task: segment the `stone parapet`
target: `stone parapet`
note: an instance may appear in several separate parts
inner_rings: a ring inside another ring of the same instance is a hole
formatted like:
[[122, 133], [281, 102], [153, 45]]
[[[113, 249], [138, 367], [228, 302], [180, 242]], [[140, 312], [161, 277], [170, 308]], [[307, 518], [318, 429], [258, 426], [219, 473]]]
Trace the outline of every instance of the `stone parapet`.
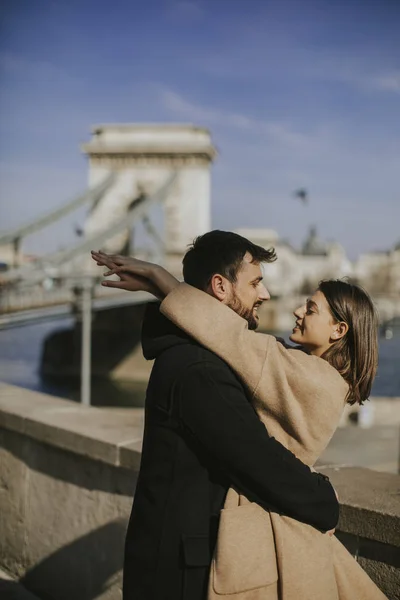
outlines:
[[121, 598], [124, 541], [139, 467], [143, 424], [143, 410], [103, 409], [85, 407], [66, 401], [11, 386], [1, 385], [0, 393], [0, 565], [40, 598], [50, 598], [54, 600], [86, 600], [90, 598], [105, 600], [116, 600]]
[[138, 468], [140, 462], [144, 414], [143, 409], [106, 408], [86, 407], [76, 403], [40, 393], [0, 383], [0, 427], [23, 435], [54, 447], [117, 467]]
[[[56, 600], [97, 598], [103, 600], [121, 599], [122, 572], [124, 539], [140, 462], [143, 424], [143, 410], [84, 407], [67, 401], [12, 386], [0, 384], [0, 565], [23, 582], [25, 587], [41, 597]], [[324, 469], [338, 492], [341, 505], [341, 514], [337, 535], [391, 600], [399, 599], [400, 581], [400, 479], [398, 475], [351, 467]]]
[[341, 468], [326, 468], [322, 471], [327, 475], [337, 491], [340, 499], [341, 507], [340, 519], [338, 528], [344, 532], [373, 540], [382, 543], [392, 545], [400, 549], [400, 477], [394, 474], [378, 472], [363, 468], [351, 467], [343, 467]]
[[398, 600], [400, 596], [400, 475], [379, 472], [364, 468], [350, 467], [326, 468], [322, 470], [330, 479], [338, 493], [340, 502], [340, 516], [336, 535], [366, 571], [369, 575], [391, 600]]

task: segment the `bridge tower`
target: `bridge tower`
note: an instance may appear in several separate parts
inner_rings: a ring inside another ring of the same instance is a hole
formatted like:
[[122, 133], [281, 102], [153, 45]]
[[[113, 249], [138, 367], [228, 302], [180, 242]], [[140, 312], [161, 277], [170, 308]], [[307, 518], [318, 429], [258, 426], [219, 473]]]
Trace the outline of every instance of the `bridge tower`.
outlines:
[[[97, 186], [109, 172], [117, 172], [115, 183], [92, 208], [85, 224], [85, 236], [91, 236], [123, 217], [133, 196], [143, 194], [152, 194], [163, 184], [172, 171], [177, 171], [178, 175], [164, 204], [164, 230], [161, 234], [167, 265], [175, 271], [179, 270], [182, 257], [193, 238], [211, 229], [210, 208], [210, 165], [216, 153], [208, 130], [191, 125], [171, 124], [110, 124], [95, 126], [92, 130], [92, 139], [81, 148], [89, 156], [89, 187]], [[103, 247], [111, 252], [121, 252], [130, 236], [128, 231], [111, 238]]]

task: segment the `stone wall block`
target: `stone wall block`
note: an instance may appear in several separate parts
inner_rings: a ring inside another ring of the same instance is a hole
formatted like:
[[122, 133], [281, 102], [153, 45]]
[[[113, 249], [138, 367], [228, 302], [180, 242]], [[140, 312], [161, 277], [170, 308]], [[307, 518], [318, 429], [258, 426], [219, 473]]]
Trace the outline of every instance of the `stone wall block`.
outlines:
[[28, 495], [30, 474], [28, 466], [18, 458], [18, 454], [25, 449], [23, 447], [27, 440], [0, 428], [0, 564], [14, 574], [19, 575], [24, 571], [26, 526], [26, 504]]

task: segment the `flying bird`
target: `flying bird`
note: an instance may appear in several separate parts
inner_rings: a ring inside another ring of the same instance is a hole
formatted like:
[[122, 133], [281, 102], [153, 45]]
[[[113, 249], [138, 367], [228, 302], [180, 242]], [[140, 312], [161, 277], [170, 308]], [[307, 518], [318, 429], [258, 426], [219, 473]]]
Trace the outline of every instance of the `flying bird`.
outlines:
[[304, 205], [308, 204], [308, 191], [302, 187], [294, 192], [294, 196], [299, 199], [301, 200], [301, 201]]

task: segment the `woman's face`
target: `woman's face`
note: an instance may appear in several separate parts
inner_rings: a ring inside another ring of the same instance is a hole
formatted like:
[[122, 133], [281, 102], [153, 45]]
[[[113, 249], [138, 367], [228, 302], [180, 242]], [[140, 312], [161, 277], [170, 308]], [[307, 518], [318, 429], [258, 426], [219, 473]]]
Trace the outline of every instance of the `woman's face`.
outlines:
[[339, 333], [340, 324], [335, 322], [330, 312], [328, 304], [324, 295], [321, 291], [317, 290], [312, 297], [308, 299], [304, 305], [295, 310], [296, 324], [290, 337], [290, 340], [301, 345], [313, 355], [320, 356], [330, 347], [333, 342], [341, 336]]

